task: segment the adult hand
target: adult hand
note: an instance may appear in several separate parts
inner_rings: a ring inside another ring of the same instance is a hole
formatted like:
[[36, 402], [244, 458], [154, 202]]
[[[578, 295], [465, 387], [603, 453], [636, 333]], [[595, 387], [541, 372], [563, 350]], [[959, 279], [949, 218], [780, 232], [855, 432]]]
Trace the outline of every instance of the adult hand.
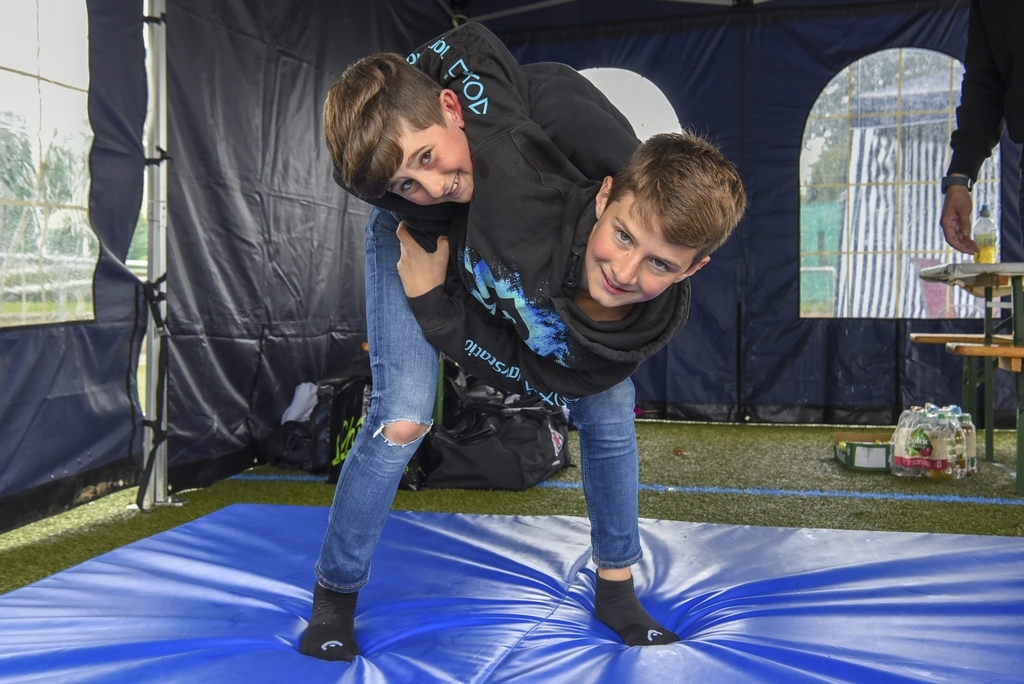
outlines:
[[401, 244], [401, 255], [397, 266], [406, 296], [410, 298], [421, 296], [445, 282], [448, 264], [449, 248], [448, 239], [444, 236], [437, 237], [437, 250], [432, 253], [428, 252], [419, 245], [409, 232], [405, 223], [401, 222], [396, 232]]
[[970, 192], [964, 186], [949, 186], [946, 191], [942, 209], [940, 221], [947, 243], [955, 249], [963, 253], [972, 254], [978, 252], [978, 246], [971, 237], [972, 228], [971, 219], [973, 204]]

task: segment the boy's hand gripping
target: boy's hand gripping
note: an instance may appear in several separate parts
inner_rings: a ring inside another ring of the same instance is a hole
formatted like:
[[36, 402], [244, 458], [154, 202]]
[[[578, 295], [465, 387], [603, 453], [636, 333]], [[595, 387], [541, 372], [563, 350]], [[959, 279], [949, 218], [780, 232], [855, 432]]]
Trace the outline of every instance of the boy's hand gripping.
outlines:
[[412, 298], [420, 296], [445, 283], [448, 266], [449, 248], [448, 239], [444, 236], [437, 237], [437, 250], [432, 253], [428, 252], [419, 245], [409, 232], [405, 223], [401, 222], [397, 230], [397, 235], [401, 244], [401, 254], [397, 267], [406, 296]]

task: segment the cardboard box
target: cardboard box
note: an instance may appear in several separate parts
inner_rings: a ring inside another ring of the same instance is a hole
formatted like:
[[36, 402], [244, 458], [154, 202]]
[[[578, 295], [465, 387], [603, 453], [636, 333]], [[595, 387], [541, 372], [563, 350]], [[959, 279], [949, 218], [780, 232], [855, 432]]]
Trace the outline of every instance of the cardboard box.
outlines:
[[892, 447], [891, 440], [893, 432], [838, 432], [833, 434], [833, 445], [835, 458], [849, 469], [855, 470], [878, 471], [888, 471]]

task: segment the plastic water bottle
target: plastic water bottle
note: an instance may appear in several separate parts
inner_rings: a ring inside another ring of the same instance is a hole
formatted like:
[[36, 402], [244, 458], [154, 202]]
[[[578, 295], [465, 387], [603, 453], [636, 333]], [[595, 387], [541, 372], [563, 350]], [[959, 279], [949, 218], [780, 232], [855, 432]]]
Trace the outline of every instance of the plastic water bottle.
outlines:
[[902, 412], [892, 438], [892, 446], [890, 460], [890, 472], [898, 476], [915, 477], [920, 474], [919, 468], [912, 467], [908, 453], [909, 444], [912, 432], [916, 428], [919, 414], [923, 410], [919, 407], [912, 407]]
[[965, 438], [964, 454], [965, 468], [964, 466], [965, 475], [969, 476], [977, 473], [977, 438], [976, 429], [972, 421], [971, 413], [963, 413], [960, 417], [960, 422]]
[[959, 464], [964, 455], [965, 438], [959, 419], [947, 412], [947, 407], [941, 410], [935, 416], [929, 436], [932, 448], [926, 472], [927, 476], [936, 479], [960, 479], [965, 473]]
[[980, 250], [974, 256], [974, 263], [994, 264], [998, 261], [996, 225], [991, 217], [991, 212], [988, 204], [983, 204], [980, 209], [979, 216], [973, 227], [973, 237]]
[[893, 451], [890, 467], [891, 474], [903, 477], [918, 477], [924, 474], [929, 464], [933, 449], [929, 435], [932, 431], [931, 426], [933, 419], [928, 408], [935, 408], [930, 404], [925, 407], [913, 407], [903, 412], [893, 438]]

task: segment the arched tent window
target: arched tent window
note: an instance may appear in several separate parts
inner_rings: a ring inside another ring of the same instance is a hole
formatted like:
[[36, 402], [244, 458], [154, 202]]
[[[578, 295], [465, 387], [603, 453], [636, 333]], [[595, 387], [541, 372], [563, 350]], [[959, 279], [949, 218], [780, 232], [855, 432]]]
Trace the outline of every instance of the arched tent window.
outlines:
[[88, 118], [88, 20], [85, 0], [53, 2], [27, 0], [5, 3], [0, 30], [0, 328], [93, 319], [93, 276], [99, 257], [99, 243], [89, 223], [89, 152], [94, 138]]
[[581, 73], [599, 88], [630, 122], [638, 138], [643, 141], [655, 134], [665, 132], [680, 132], [681, 128], [676, 114], [664, 93], [652, 82], [629, 70], [613, 68], [582, 69]]
[[[970, 258], [946, 246], [939, 223], [942, 198], [939, 184], [950, 159], [949, 138], [954, 126], [963, 68], [957, 60], [935, 51], [905, 48], [887, 50], [862, 58], [835, 76], [824, 89], [814, 105], [805, 128], [800, 164], [800, 317], [933, 318], [983, 316], [977, 301], [965, 292], [939, 283], [922, 283], [918, 275], [921, 268]], [[998, 150], [985, 164], [974, 192], [975, 211], [986, 203], [999, 216]]]

